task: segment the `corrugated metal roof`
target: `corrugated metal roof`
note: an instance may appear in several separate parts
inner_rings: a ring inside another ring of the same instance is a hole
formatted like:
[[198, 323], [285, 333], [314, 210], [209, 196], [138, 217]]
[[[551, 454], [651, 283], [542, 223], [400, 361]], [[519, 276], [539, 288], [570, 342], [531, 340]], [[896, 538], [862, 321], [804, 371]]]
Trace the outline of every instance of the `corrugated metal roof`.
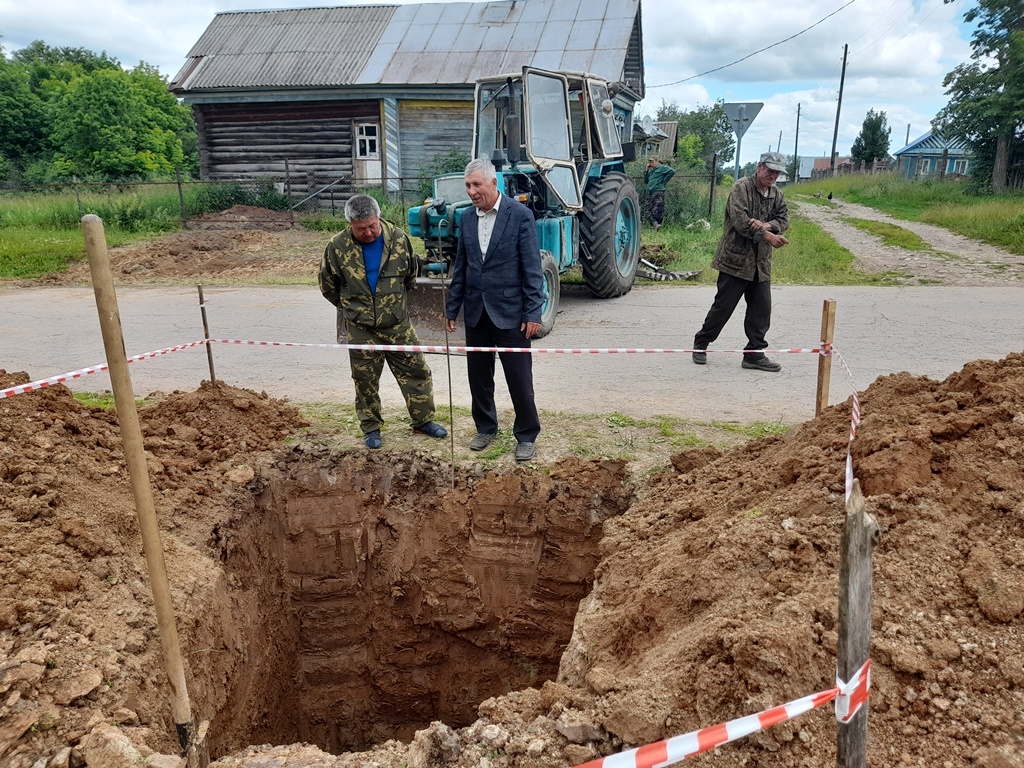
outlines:
[[188, 54], [188, 60], [170, 85], [176, 93], [222, 89], [294, 88], [360, 85], [416, 85], [469, 84], [486, 75], [518, 69], [525, 65], [590, 72], [611, 80], [621, 80], [632, 35], [639, 33], [639, 0], [502, 0], [498, 2], [431, 3], [397, 6], [350, 6], [268, 11], [219, 12]]

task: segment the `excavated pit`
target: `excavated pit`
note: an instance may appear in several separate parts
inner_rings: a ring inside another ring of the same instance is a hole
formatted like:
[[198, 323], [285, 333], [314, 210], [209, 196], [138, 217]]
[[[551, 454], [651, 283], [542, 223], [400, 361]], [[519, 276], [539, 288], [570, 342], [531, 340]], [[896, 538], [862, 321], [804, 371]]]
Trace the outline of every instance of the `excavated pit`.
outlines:
[[231, 521], [214, 532], [225, 576], [206, 626], [195, 626], [194, 635], [213, 644], [198, 696], [221, 703], [210, 729], [212, 754], [222, 755], [250, 744], [307, 742], [337, 754], [394, 738], [405, 740], [436, 719], [457, 727], [473, 722], [479, 703], [501, 693], [539, 685], [555, 677], [580, 601], [591, 588], [604, 519], [623, 512], [629, 503], [624, 462], [567, 460], [546, 473], [523, 469], [457, 477], [454, 489], [449, 468], [421, 455], [320, 454], [296, 451], [287, 460], [259, 471]]

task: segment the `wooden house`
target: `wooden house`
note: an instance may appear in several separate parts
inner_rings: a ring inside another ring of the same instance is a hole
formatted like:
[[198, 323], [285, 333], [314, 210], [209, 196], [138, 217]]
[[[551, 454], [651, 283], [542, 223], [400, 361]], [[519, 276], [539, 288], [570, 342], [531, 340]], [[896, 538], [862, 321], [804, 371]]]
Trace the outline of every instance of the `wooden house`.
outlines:
[[674, 152], [674, 145], [666, 146], [666, 141], [669, 137], [665, 130], [648, 115], [641, 118], [634, 118], [631, 141], [636, 145], [636, 156], [640, 158], [656, 154], [662, 157], [670, 157]]
[[218, 13], [188, 54], [185, 64], [169, 84], [169, 90], [191, 107], [196, 121], [203, 180], [271, 180], [314, 193], [325, 186], [348, 195], [356, 187], [376, 186], [394, 193], [414, 190], [434, 159], [460, 149], [468, 156], [471, 148], [474, 83], [479, 77], [521, 71], [523, 66], [591, 73], [623, 85], [614, 98], [615, 116], [625, 142], [631, 140], [633, 106], [645, 95], [640, 0], [508, 0], [500, 2], [467, 2], [350, 6]]
[[897, 166], [904, 178], [941, 177], [952, 175], [967, 175], [969, 171], [970, 154], [965, 142], [957, 138], [948, 139], [940, 134], [930, 131], [892, 154], [897, 158]]

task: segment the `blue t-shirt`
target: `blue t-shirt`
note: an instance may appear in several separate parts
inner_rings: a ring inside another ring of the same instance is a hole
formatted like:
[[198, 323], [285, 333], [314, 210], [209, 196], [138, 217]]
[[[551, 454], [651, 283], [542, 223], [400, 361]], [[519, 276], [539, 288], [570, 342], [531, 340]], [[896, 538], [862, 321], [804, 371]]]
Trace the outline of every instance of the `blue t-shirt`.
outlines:
[[371, 292], [375, 295], [383, 253], [383, 232], [376, 240], [369, 244], [360, 243], [362, 249], [367, 278]]

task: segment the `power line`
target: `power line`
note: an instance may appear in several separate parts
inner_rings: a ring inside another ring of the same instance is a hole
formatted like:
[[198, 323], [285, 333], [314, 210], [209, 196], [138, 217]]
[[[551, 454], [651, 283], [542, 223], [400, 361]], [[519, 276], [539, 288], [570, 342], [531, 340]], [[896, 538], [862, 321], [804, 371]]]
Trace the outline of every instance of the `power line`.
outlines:
[[849, 0], [848, 2], [823, 18], [791, 36], [760, 49], [732, 62], [692, 76], [669, 83], [647, 86], [648, 89], [676, 85], [696, 79], [732, 66], [748, 59], [758, 54], [766, 51], [792, 40], [817, 26], [855, 2], [857, 0]]
[[905, 15], [914, 9], [912, 2], [895, 18], [873, 39], [865, 45], [854, 52], [855, 55], [869, 49], [880, 40], [894, 27], [901, 21]]
[[[893, 0], [893, 3], [880, 15], [859, 35], [850, 42], [855, 43], [866, 35], [872, 29], [881, 22], [900, 0]], [[868, 44], [868, 47], [878, 40], [882, 36], [909, 11], [913, 9], [913, 0], [908, 0], [908, 5], [885, 29]]]
[[883, 53], [899, 43], [915, 31], [932, 15], [944, 5], [944, 3], [940, 3], [922, 19], [909, 30], [901, 37], [885, 48], [880, 51], [876, 55]]

